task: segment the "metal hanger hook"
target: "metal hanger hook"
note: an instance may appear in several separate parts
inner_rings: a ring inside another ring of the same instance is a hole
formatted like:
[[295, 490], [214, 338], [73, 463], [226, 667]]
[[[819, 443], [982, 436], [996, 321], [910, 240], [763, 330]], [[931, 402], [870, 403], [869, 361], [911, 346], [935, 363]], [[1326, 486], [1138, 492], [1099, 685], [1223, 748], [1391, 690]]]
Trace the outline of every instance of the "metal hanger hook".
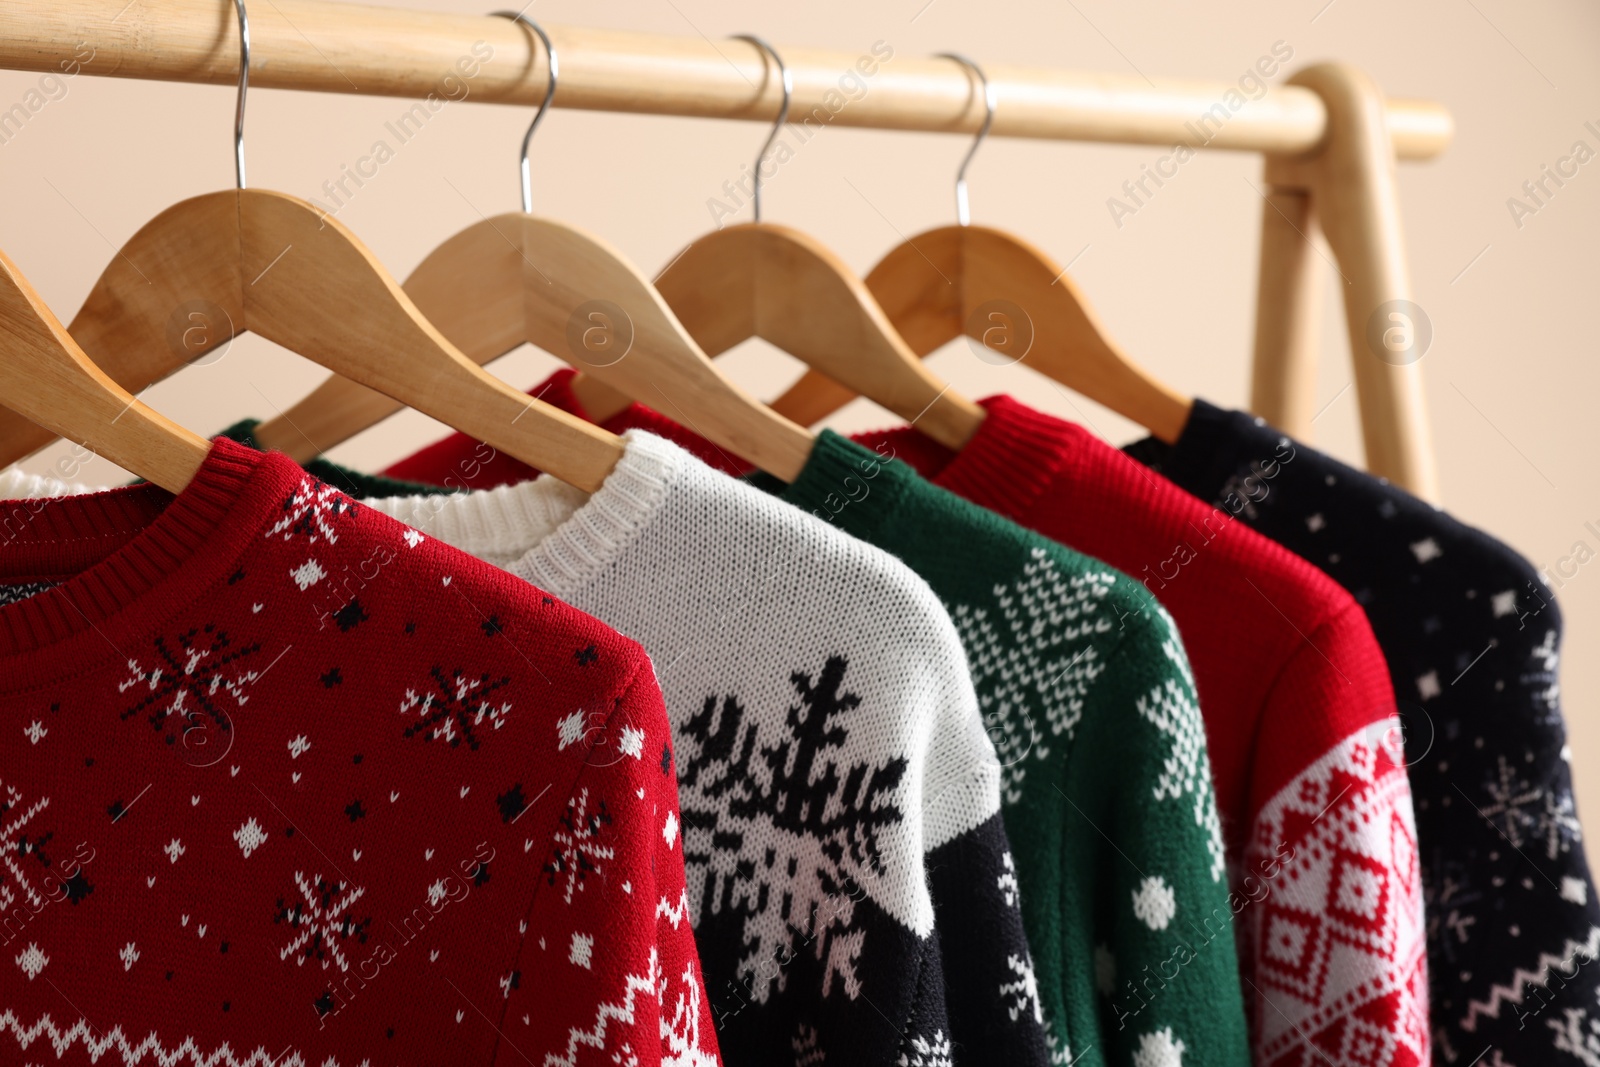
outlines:
[[520, 153], [520, 166], [522, 209], [525, 214], [532, 214], [531, 173], [529, 159], [530, 143], [553, 102], [559, 75], [559, 68], [557, 54], [549, 37], [540, 25], [521, 11], [497, 11], [492, 15], [514, 20], [526, 26], [534, 32], [542, 43], [548, 58], [548, 73], [547, 90], [532, 121], [523, 138]]
[[979, 147], [990, 131], [996, 113], [996, 99], [994, 90], [984, 71], [975, 61], [959, 53], [939, 53], [937, 57], [954, 60], [970, 70], [979, 80], [985, 105], [985, 118], [972, 144], [958, 169], [956, 181], [957, 220], [960, 226], [970, 225], [970, 214], [966, 176], [967, 170]]
[[240, 37], [240, 65], [237, 94], [234, 142], [236, 169], [236, 184], [239, 191], [247, 188], [244, 140], [244, 127], [246, 98], [248, 87], [250, 59], [250, 40], [248, 16], [244, 0], [234, 0], [238, 18]]
[[741, 34], [734, 38], [752, 43], [771, 57], [779, 72], [783, 92], [782, 103], [777, 117], [767, 139], [756, 157], [753, 184], [753, 203], [754, 221], [759, 223], [761, 219], [761, 194], [763, 181], [761, 167], [787, 119], [793, 92], [793, 79], [791, 73], [773, 46], [763, 38], [755, 35]]

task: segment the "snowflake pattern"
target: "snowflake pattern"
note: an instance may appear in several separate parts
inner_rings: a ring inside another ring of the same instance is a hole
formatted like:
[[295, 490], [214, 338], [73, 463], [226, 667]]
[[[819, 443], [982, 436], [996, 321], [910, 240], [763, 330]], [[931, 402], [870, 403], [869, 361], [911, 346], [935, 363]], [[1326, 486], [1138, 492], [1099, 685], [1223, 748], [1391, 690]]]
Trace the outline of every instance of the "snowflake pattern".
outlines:
[[260, 825], [255, 818], [251, 817], [235, 831], [232, 836], [242, 851], [245, 858], [249, 858], [255, 850], [259, 848], [268, 839], [269, 835]]
[[1183, 1041], [1175, 1039], [1171, 1028], [1167, 1027], [1155, 1032], [1141, 1035], [1139, 1048], [1134, 1052], [1132, 1062], [1134, 1067], [1182, 1067], [1182, 1053], [1186, 1050]]
[[861, 699], [845, 688], [847, 659], [830, 655], [817, 675], [796, 671], [789, 678], [797, 699], [787, 710], [782, 734], [764, 737], [737, 697], [707, 697], [701, 710], [686, 721], [678, 754], [683, 853], [694, 915], [705, 916], [715, 907], [742, 918], [745, 950], [734, 971], [763, 1004], [784, 975], [758, 971], [763, 960], [798, 952], [803, 937], [825, 963], [821, 995], [828, 996], [837, 980], [850, 1000], [858, 996], [862, 985], [856, 971], [866, 931], [853, 927], [861, 884], [884, 870], [878, 834], [903, 819], [899, 795], [908, 760], [897, 756], [875, 765], [863, 763], [840, 766], [836, 758], [848, 739], [851, 716]]
[[15, 959], [16, 965], [20, 968], [30, 981], [37, 977], [49, 963], [49, 959], [37, 944], [30, 942]]
[[168, 719], [175, 715], [187, 728], [208, 728], [199, 720], [202, 715], [225, 734], [233, 728], [220, 695], [225, 693], [237, 708], [248, 702], [246, 688], [260, 676], [256, 670], [239, 670], [237, 665], [262, 651], [259, 643], [237, 644], [227, 632], [210, 623], [184, 631], [175, 638], [155, 637], [152, 656], [143, 661], [130, 657], [127, 663], [128, 676], [117, 685], [118, 695], [139, 694], [139, 699], [121, 712], [123, 722], [148, 711], [148, 720], [156, 731], [169, 730], [168, 738], [175, 738], [182, 727], [168, 727]]
[[[1182, 680], [1170, 677], [1136, 701], [1137, 712], [1171, 740], [1171, 751], [1164, 760], [1154, 793], [1156, 801], [1167, 799], [1180, 800], [1187, 795], [1193, 795], [1192, 807], [1195, 824], [1206, 831], [1212, 882], [1221, 882], [1226, 867], [1221, 825], [1206, 750], [1205, 724], [1198, 705], [1190, 666], [1175, 637], [1171, 635], [1162, 642], [1163, 652], [1178, 671]], [[1169, 633], [1176, 635], [1176, 627], [1173, 623]]]
[[430, 684], [419, 690], [407, 688], [399, 706], [401, 715], [415, 714], [417, 719], [404, 729], [405, 738], [420, 737], [425, 741], [441, 740], [456, 748], [465, 743], [469, 749], [476, 750], [482, 745], [477, 731], [486, 724], [493, 730], [499, 730], [507, 721], [512, 705], [508, 700], [497, 703], [490, 696], [511, 683], [508, 675], [494, 680], [487, 672], [472, 677], [459, 667], [447, 675], [442, 667], [435, 665], [429, 672]]
[[1020, 889], [1015, 870], [1014, 858], [1008, 850], [1003, 854], [1002, 859], [1004, 870], [997, 878], [997, 887], [1001, 890], [1005, 903], [1009, 907], [1020, 908]]
[[668, 1055], [662, 1058], [663, 1067], [721, 1067], [717, 1053], [702, 1042], [700, 1023], [703, 996], [693, 965], [688, 964], [679, 979], [683, 990], [672, 1002], [670, 1018], [668, 1014], [668, 986], [663, 977], [658, 986], [657, 997], [660, 1007], [659, 1033]]
[[1019, 802], [1028, 761], [1049, 759], [1052, 739], [1064, 736], [1069, 743], [1082, 716], [1086, 694], [1105, 668], [1095, 642], [1115, 628], [1113, 613], [1101, 610], [1117, 579], [1107, 571], [1064, 576], [1046, 550], [1034, 546], [1020, 576], [1012, 584], [993, 587], [993, 602], [986, 606], [948, 605], [967, 656], [983, 719], [1002, 766], [1002, 797], [1007, 805]]
[[1568, 1008], [1563, 1011], [1560, 1018], [1547, 1020], [1546, 1025], [1553, 1031], [1555, 1048], [1570, 1054], [1586, 1067], [1600, 1067], [1600, 1019], [1591, 1019], [1586, 1008]]
[[348, 882], [327, 880], [319, 874], [309, 877], [297, 871], [293, 878], [299, 893], [290, 901], [278, 898], [273, 916], [274, 923], [287, 923], [294, 934], [280, 950], [280, 961], [295, 956], [297, 966], [315, 958], [325, 971], [331, 964], [342, 972], [349, 969], [349, 960], [343, 951], [351, 940], [364, 944], [367, 940], [371, 917], [355, 920], [350, 909], [365, 893], [365, 887], [351, 887]]
[[1014, 981], [1000, 983], [999, 993], [1006, 1006], [1011, 1022], [1030, 1015], [1035, 1022], [1042, 1025], [1044, 1021], [1035, 970], [1030, 955], [1019, 956], [1008, 953], [1007, 965], [1016, 976]]
[[954, 1062], [951, 1039], [941, 1031], [936, 1031], [930, 1039], [919, 1035], [913, 1035], [906, 1040], [903, 1050], [896, 1062], [897, 1067], [953, 1067]]
[[1547, 858], [1554, 860], [1582, 839], [1571, 791], [1548, 790], [1523, 779], [1505, 756], [1497, 757], [1497, 775], [1483, 787], [1491, 802], [1478, 807], [1481, 814], [1495, 826], [1516, 849], [1532, 843], [1542, 844]]
[[265, 535], [268, 540], [278, 537], [287, 542], [299, 537], [305, 538], [307, 544], [315, 544], [320, 540], [332, 545], [338, 541], [338, 521], [356, 509], [355, 503], [342, 493], [309, 476], [301, 479], [299, 485], [285, 497], [281, 505], [281, 515]]
[[560, 820], [560, 828], [556, 831], [551, 856], [542, 869], [552, 887], [560, 880], [565, 880], [564, 902], [571, 905], [575, 892], [582, 892], [590, 875], [604, 875], [599, 862], [615, 859], [615, 847], [601, 843], [602, 832], [613, 822], [603, 799], [598, 802], [595, 812], [588, 812], [589, 789], [585, 786], [569, 803]]
[[53, 833], [42, 832], [32, 836], [25, 832], [28, 826], [49, 804], [49, 797], [40, 797], [24, 808], [22, 792], [17, 786], [0, 782], [0, 914], [7, 913], [19, 897], [35, 912], [44, 905], [44, 897], [29, 877], [28, 865], [35, 863], [45, 870], [50, 866], [48, 854], [44, 850], [53, 838]]
[[1177, 907], [1174, 889], [1165, 882], [1163, 877], [1158, 875], [1145, 877], [1137, 890], [1131, 892], [1134, 915], [1154, 931], [1164, 930], [1176, 915]]

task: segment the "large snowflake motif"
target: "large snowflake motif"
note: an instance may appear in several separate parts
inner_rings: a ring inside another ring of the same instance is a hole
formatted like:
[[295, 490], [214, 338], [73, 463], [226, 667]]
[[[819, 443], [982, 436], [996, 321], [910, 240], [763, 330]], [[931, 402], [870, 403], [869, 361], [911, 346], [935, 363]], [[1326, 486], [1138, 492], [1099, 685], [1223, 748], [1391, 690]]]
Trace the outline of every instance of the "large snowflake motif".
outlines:
[[355, 920], [350, 909], [365, 893], [364, 887], [352, 887], [347, 882], [327, 880], [320, 875], [309, 877], [297, 871], [294, 878], [299, 894], [293, 901], [277, 900], [273, 917], [274, 923], [288, 923], [295, 935], [280, 951], [280, 960], [295, 956], [297, 964], [302, 965], [308, 960], [317, 959], [325, 970], [333, 963], [342, 971], [347, 971], [350, 963], [343, 949], [352, 938], [363, 945], [367, 940], [371, 917]]
[[1573, 799], [1569, 791], [1547, 790], [1522, 778], [1503, 755], [1498, 757], [1497, 776], [1484, 787], [1492, 802], [1478, 809], [1517, 849], [1530, 842], [1542, 843], [1550, 860], [1570, 850], [1573, 844], [1581, 839], [1581, 828], [1575, 814]]
[[313, 478], [307, 477], [301, 480], [297, 488], [289, 493], [281, 503], [281, 516], [265, 535], [269, 539], [280, 536], [285, 541], [292, 541], [297, 535], [306, 538], [307, 544], [315, 544], [319, 539], [330, 544], [336, 543], [338, 532], [335, 524], [342, 517], [353, 512], [357, 506], [346, 495]]
[[1051, 756], [1050, 738], [1064, 736], [1069, 743], [1082, 716], [1085, 695], [1104, 667], [1095, 642], [1117, 624], [1111, 612], [1102, 610], [1116, 580], [1110, 573], [1097, 572], [1078, 576], [1063, 576], [1045, 549], [1035, 547], [1020, 577], [1010, 585], [995, 585], [990, 605], [951, 604], [951, 612], [968, 659], [986, 728], [1002, 765], [1002, 792], [1006, 803], [1018, 802], [1029, 759], [1043, 760]]
[[509, 675], [494, 680], [487, 672], [472, 677], [459, 667], [448, 675], [437, 665], [430, 670], [430, 684], [419, 691], [408, 688], [398, 708], [402, 716], [415, 711], [418, 720], [405, 728], [404, 737], [421, 736], [425, 741], [442, 740], [455, 747], [465, 743], [472, 751], [479, 748], [478, 728], [487, 723], [491, 729], [499, 729], [507, 719], [512, 706], [510, 702], [496, 703], [489, 699], [490, 695], [510, 684]]
[[235, 665], [261, 651], [260, 643], [237, 645], [227, 632], [209, 624], [182, 632], [173, 640], [159, 635], [153, 642], [153, 656], [144, 661], [132, 658], [127, 661], [128, 677], [118, 684], [118, 694], [136, 693], [143, 696], [120, 713], [124, 721], [148, 710], [148, 720], [157, 732], [167, 728], [167, 720], [174, 715], [191, 727], [204, 726], [195, 721], [200, 714], [206, 716], [225, 734], [232, 728], [219, 695], [224, 693], [239, 707], [247, 702], [246, 688], [260, 676], [255, 670], [239, 671]]
[[852, 926], [863, 879], [884, 870], [878, 834], [904, 817], [896, 801], [908, 761], [902, 757], [841, 767], [836, 760], [848, 737], [847, 720], [861, 699], [844, 688], [847, 659], [830, 655], [817, 676], [797, 671], [789, 679], [799, 700], [788, 707], [782, 734], [763, 743], [758, 728], [735, 697], [710, 698], [684, 726], [679, 771], [685, 858], [694, 915], [729, 909], [744, 918], [744, 952], [736, 971], [762, 1003], [786, 981], [783, 969], [757, 977], [762, 962], [794, 953], [814, 937], [816, 959], [825, 960], [822, 995], [831, 993], [836, 977], [851, 1000], [861, 991], [856, 969], [865, 934]]
[[0, 783], [0, 914], [7, 912], [20, 894], [25, 903], [36, 911], [44, 905], [44, 898], [28, 877], [27, 864], [32, 861], [47, 869], [51, 862], [43, 850], [54, 834], [42, 833], [31, 837], [23, 831], [33, 819], [49, 805], [49, 797], [41, 797], [24, 808], [22, 793], [16, 786]]
[[569, 803], [560, 820], [560, 827], [555, 834], [551, 857], [542, 868], [553, 887], [559, 879], [565, 878], [564, 901], [570, 905], [575, 892], [584, 890], [589, 875], [602, 873], [599, 861], [615, 859], [615, 848], [601, 843], [602, 831], [613, 822], [603, 800], [599, 801], [595, 813], [588, 813], [589, 790], [585, 786]]
[[1225, 870], [1224, 848], [1219, 816], [1206, 753], [1205, 724], [1198, 705], [1188, 662], [1172, 637], [1163, 641], [1163, 651], [1180, 672], [1180, 678], [1169, 678], [1136, 701], [1138, 712], [1172, 742], [1170, 752], [1164, 760], [1153, 798], [1180, 800], [1187, 795], [1193, 795], [1193, 815], [1196, 825], [1206, 830], [1213, 882], [1220, 882]]

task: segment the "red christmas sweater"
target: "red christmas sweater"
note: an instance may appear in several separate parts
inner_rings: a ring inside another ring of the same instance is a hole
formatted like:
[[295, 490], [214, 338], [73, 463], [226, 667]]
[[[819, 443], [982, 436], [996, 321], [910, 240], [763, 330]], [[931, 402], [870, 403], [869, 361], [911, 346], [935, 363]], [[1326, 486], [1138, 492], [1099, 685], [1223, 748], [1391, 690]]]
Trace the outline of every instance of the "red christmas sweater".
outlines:
[[192, 484], [176, 498], [150, 486], [0, 506], [0, 1063], [310, 1067], [405, 1064], [715, 1064], [718, 1056], [688, 919], [669, 726], [651, 665], [640, 646], [522, 581], [356, 504], [286, 460], [219, 439]]
[[[1223, 493], [1224, 508], [1208, 506], [1075, 425], [998, 396], [985, 402], [988, 417], [959, 455], [910, 428], [856, 436], [868, 446], [885, 444], [937, 484], [1139, 579], [1178, 623], [1199, 691], [1234, 891], [1230, 915], [1196, 919], [1195, 935], [1203, 940], [1216, 922], [1235, 922], [1256, 1061], [1263, 1064], [1368, 1063], [1409, 1067], [1430, 1061], [1424, 930], [1414, 818], [1395, 703], [1385, 662], [1360, 605], [1321, 572], [1234, 518], [1273, 490], [1275, 473], [1295, 459], [1292, 444], [1259, 459], [1254, 473]], [[417, 480], [443, 482], [480, 446], [459, 434], [388, 470]], [[1122, 1018], [1134, 1015], [1162, 990], [1162, 975], [1118, 976], [1112, 1003]], [[637, 403], [604, 424], [616, 432], [637, 425], [684, 443], [692, 434]], [[540, 388], [547, 399], [583, 416], [563, 370]]]

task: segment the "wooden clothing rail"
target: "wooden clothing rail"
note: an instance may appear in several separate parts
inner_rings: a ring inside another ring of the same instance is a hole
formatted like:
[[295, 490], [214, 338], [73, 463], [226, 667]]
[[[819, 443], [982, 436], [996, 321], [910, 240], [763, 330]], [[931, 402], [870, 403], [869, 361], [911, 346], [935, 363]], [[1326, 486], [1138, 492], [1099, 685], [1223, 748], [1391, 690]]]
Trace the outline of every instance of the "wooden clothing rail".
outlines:
[[[1429, 160], [1444, 150], [1454, 130], [1448, 110], [1426, 101], [1385, 100], [1368, 78], [1352, 68], [1326, 63], [1306, 69], [1233, 112], [1228, 105], [1232, 83], [1168, 81], [1002, 65], [985, 65], [999, 101], [991, 136], [1145, 144], [1259, 152], [1266, 160], [1252, 401], [1255, 412], [1295, 435], [1307, 435], [1314, 401], [1319, 273], [1311, 236], [1321, 227], [1344, 279], [1345, 307], [1369, 469], [1430, 500], [1436, 499], [1436, 478], [1418, 366], [1374, 353], [1368, 322], [1383, 304], [1411, 297], [1394, 178], [1394, 159]], [[535, 105], [545, 92], [544, 59], [525, 28], [505, 18], [407, 10], [318, 0], [265, 0], [250, 5], [253, 87]], [[232, 85], [237, 79], [237, 25], [231, 0], [5, 0], [0, 6], [0, 69], [60, 72], [75, 64], [82, 74]], [[556, 107], [762, 121], [776, 117], [782, 92], [756, 45], [550, 25], [562, 67]], [[966, 70], [951, 60], [896, 54], [888, 62], [873, 54], [780, 46], [794, 83], [790, 122], [825, 115], [824, 123], [869, 128], [972, 133], [983, 120], [983, 102]], [[865, 93], [841, 93], [841, 78], [863, 60], [874, 65]]]

